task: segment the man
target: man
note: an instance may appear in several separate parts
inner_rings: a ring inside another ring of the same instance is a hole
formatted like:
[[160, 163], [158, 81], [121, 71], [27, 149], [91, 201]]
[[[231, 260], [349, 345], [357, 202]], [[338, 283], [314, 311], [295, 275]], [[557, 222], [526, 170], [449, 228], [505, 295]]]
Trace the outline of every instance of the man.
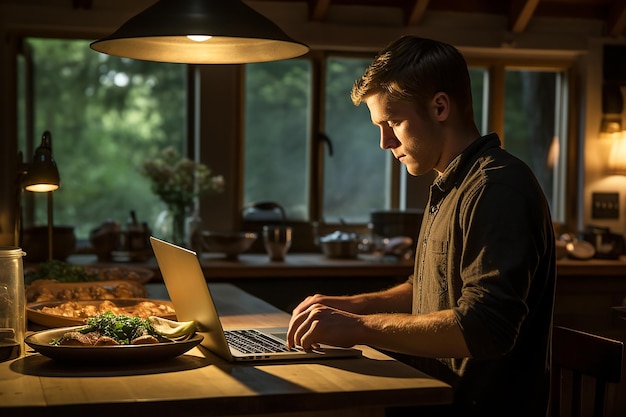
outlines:
[[[391, 151], [413, 176], [434, 170], [439, 174], [432, 185], [417, 244], [414, 273], [407, 282], [380, 292], [346, 296], [315, 295], [307, 298], [294, 309], [288, 333], [288, 344], [311, 349], [322, 343], [346, 347], [361, 343], [396, 353], [454, 387], [455, 399], [446, 414], [464, 416], [546, 416], [549, 387], [550, 340], [555, 280], [554, 234], [548, 205], [540, 187], [530, 169], [522, 162], [502, 149], [496, 133], [481, 137], [474, 123], [469, 76], [465, 60], [453, 46], [431, 40], [406, 35], [394, 42], [379, 54], [351, 90], [354, 104], [367, 103], [374, 124], [380, 128], [380, 147]], [[429, 368], [421, 358], [431, 358]]]

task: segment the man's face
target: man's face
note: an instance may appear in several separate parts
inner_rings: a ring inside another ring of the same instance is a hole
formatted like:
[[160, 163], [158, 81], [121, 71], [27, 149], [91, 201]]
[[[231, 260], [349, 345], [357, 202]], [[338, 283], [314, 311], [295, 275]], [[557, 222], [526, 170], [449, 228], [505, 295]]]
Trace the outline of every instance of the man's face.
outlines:
[[373, 124], [379, 126], [381, 134], [380, 139], [380, 147], [384, 150], [389, 149], [398, 160], [406, 166], [408, 173], [415, 176], [424, 174], [434, 169], [440, 172], [446, 167], [438, 167], [441, 157], [444, 140], [440, 137], [441, 133], [437, 122], [429, 116], [431, 110], [427, 110], [425, 115], [418, 113], [415, 104], [401, 101], [390, 101], [386, 94], [378, 93], [368, 97], [365, 101], [369, 109]]

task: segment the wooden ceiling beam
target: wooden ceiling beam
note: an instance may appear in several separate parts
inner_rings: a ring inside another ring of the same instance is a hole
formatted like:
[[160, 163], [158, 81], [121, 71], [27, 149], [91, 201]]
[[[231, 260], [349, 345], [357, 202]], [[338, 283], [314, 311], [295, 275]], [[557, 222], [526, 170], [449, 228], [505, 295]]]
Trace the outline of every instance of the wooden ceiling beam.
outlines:
[[614, 0], [611, 6], [607, 19], [607, 31], [610, 36], [614, 37], [618, 37], [626, 32], [626, 2], [619, 0]]
[[407, 14], [407, 26], [415, 26], [419, 24], [423, 18], [428, 6], [430, 0], [415, 0], [412, 6], [410, 4]]
[[520, 33], [524, 31], [533, 15], [540, 0], [515, 0], [511, 6], [509, 14], [509, 24], [511, 32], [516, 33]]
[[323, 21], [327, 18], [329, 10], [331, 0], [308, 0], [309, 8], [309, 14], [310, 20], [315, 21]]

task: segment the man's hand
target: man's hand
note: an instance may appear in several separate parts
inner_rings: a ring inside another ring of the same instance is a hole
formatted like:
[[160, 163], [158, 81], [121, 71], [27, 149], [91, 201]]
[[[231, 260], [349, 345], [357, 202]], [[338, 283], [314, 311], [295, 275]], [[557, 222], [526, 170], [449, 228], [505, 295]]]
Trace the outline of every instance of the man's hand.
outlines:
[[361, 324], [360, 316], [319, 303], [312, 302], [322, 296], [313, 296], [304, 301], [295, 309], [290, 322], [287, 337], [287, 343], [289, 347], [300, 346], [306, 351], [318, 349], [320, 344], [326, 344], [341, 347], [350, 347], [357, 344], [357, 337]]
[[311, 296], [306, 297], [298, 306], [296, 306], [292, 312], [292, 319], [299, 314], [306, 310], [310, 307], [315, 304], [320, 304], [331, 307], [341, 310], [348, 311], [353, 311], [351, 307], [350, 297], [344, 296], [328, 296], [320, 294], [316, 294]]

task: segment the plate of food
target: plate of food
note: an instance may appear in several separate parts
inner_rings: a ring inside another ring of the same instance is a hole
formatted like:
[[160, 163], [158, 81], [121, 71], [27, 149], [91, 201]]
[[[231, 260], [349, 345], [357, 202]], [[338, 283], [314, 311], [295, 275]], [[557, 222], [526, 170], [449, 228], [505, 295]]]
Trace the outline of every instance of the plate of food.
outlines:
[[145, 319], [123, 315], [115, 315], [109, 312], [89, 319], [87, 325], [65, 327], [37, 332], [25, 337], [25, 343], [36, 351], [50, 359], [77, 364], [84, 363], [103, 364], [137, 362], [152, 362], [174, 358], [188, 351], [200, 343], [203, 337], [195, 332], [195, 322], [178, 322], [153, 316]]
[[157, 316], [173, 320], [176, 319], [174, 307], [170, 301], [140, 298], [124, 299], [64, 301], [50, 301], [27, 304], [27, 317], [31, 322], [48, 327], [61, 327], [82, 325], [90, 318], [109, 311], [117, 315], [122, 314], [144, 318], [151, 316]]

